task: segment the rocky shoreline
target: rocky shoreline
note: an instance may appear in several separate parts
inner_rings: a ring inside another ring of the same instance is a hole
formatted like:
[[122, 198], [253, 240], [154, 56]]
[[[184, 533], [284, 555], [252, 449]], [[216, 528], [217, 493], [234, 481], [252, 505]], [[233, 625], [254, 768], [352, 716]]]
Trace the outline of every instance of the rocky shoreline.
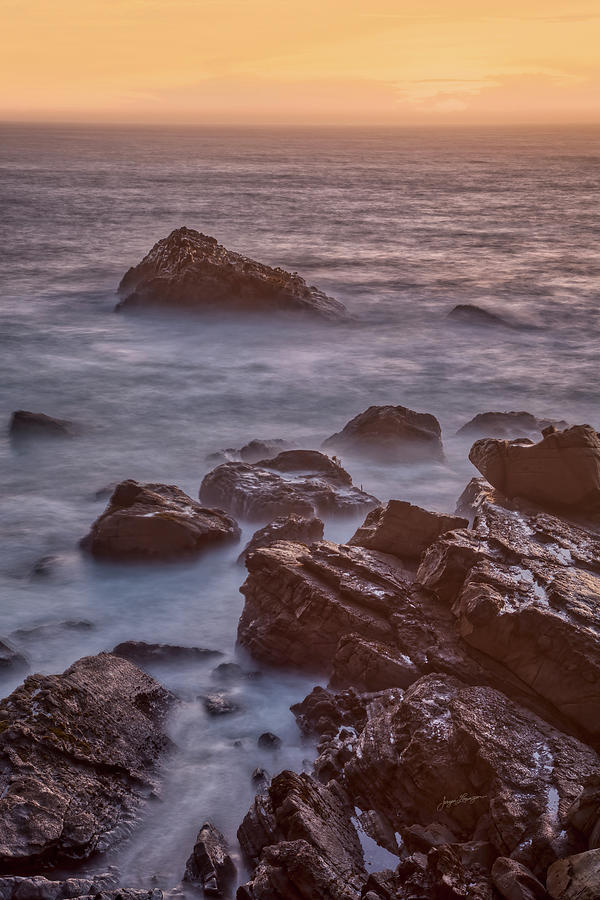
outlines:
[[[573, 900], [600, 897], [600, 727], [595, 717], [600, 691], [600, 439], [593, 428], [543, 422], [542, 440], [484, 438], [474, 444], [469, 457], [485, 477], [473, 479], [458, 500], [456, 516], [429, 511], [395, 497], [385, 505], [355, 485], [338, 460], [317, 451], [285, 449], [273, 456], [223, 461], [202, 481], [199, 503], [173, 485], [120, 483], [82, 545], [97, 558], [146, 560], [187, 557], [241, 537], [235, 516], [264, 523], [241, 555], [247, 568], [237, 642], [260, 664], [304, 670], [323, 683], [292, 708], [301, 731], [319, 741], [312, 772], [256, 773], [260, 789], [237, 833], [251, 875], [242, 885], [223, 833], [198, 810], [198, 835], [180, 884], [167, 891], [127, 891], [114, 873], [79, 877], [73, 866], [101, 855], [129, 834], [146, 799], [156, 790], [170, 748], [164, 722], [177, 700], [142, 668], [150, 660], [215, 656], [218, 651], [128, 641], [109, 652], [78, 660], [62, 675], [32, 675], [0, 705], [0, 898], [141, 897], [184, 896], [187, 890], [242, 900], [430, 900], [444, 898]], [[392, 461], [410, 461], [421, 452], [441, 463], [443, 448], [438, 420], [400, 407], [371, 407], [333, 437], [349, 451], [371, 456], [380, 446]], [[347, 544], [323, 540], [322, 516], [356, 514], [366, 512], [365, 520]], [[382, 866], [366, 865], [365, 842], [380, 849]], [[226, 694], [219, 693], [211, 714], [225, 714]], [[52, 871], [71, 868], [73, 877], [52, 882]], [[520, 413], [495, 426], [513, 428]]]

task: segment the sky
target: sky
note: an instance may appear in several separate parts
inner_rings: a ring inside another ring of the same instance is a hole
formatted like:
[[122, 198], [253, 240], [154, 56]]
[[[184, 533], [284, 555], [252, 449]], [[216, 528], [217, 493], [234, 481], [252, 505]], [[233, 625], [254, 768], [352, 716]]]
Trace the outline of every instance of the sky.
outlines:
[[600, 0], [385, 0], [0, 0], [0, 119], [23, 121], [86, 121], [132, 123], [289, 124], [383, 124], [387, 125], [600, 123]]

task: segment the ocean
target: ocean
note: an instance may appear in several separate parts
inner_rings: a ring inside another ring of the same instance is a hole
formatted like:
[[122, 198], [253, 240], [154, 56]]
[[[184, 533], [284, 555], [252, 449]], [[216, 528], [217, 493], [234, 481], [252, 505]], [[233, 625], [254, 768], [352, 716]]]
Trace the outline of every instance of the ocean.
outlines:
[[[28, 655], [31, 671], [60, 672], [77, 659], [127, 640], [163, 641], [218, 649], [250, 670], [262, 668], [234, 651], [244, 570], [235, 563], [240, 547], [216, 551], [193, 562], [135, 566], [94, 562], [77, 545], [106, 504], [95, 492], [124, 478], [175, 483], [194, 497], [208, 469], [207, 454], [257, 438], [283, 437], [298, 447], [315, 447], [371, 404], [401, 404], [439, 417], [447, 462], [400, 466], [342, 459], [357, 484], [382, 499], [403, 498], [442, 511], [452, 511], [459, 493], [476, 471], [467, 459], [471, 438], [456, 436], [457, 429], [479, 411], [516, 410], [598, 426], [598, 371], [600, 352], [600, 128], [362, 130], [358, 129], [262, 130], [1, 125], [0, 130], [0, 234], [2, 251], [0, 419], [7, 427], [12, 410], [23, 408], [73, 420], [82, 427], [75, 439], [14, 445], [5, 428], [0, 439], [2, 482], [0, 525], [1, 635]], [[199, 827], [210, 818], [226, 833], [235, 850], [235, 832], [253, 798], [252, 770], [310, 767], [315, 747], [300, 735], [288, 707], [320, 680], [317, 676], [268, 670], [235, 688], [241, 712], [212, 720], [200, 699], [214, 684], [209, 663], [192, 666], [157, 666], [152, 672], [182, 698], [170, 726], [175, 750], [165, 764], [162, 794], [150, 801], [130, 839], [88, 869], [117, 865], [127, 886], [171, 887], [179, 881]], [[298, 273], [347, 305], [355, 320], [341, 326], [293, 319], [114, 314], [115, 290], [122, 275], [159, 239], [183, 224], [212, 235], [230, 249]], [[461, 303], [476, 304], [507, 319], [514, 327], [475, 327], [451, 322], [447, 313]], [[326, 537], [345, 541], [360, 523], [355, 519], [327, 521]], [[276, 753], [258, 749], [255, 738], [267, 729], [283, 737]], [[0, 669], [3, 697], [19, 683], [24, 673]], [[32, 571], [41, 557], [55, 557], [45, 576]], [[257, 526], [242, 521], [244, 542]]]

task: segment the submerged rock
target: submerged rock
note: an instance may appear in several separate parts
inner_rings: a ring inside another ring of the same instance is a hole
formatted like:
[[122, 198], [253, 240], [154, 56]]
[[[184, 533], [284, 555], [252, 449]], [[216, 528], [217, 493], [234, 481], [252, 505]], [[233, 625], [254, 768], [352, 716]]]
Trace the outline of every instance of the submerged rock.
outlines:
[[227, 842], [223, 834], [210, 822], [206, 822], [199, 831], [191, 856], [187, 859], [184, 881], [202, 886], [205, 895], [210, 896], [222, 897], [227, 894], [236, 876], [236, 869], [228, 850]]
[[158, 682], [127, 661], [105, 653], [81, 659], [61, 675], [32, 675], [0, 705], [0, 873], [29, 872], [35, 868], [86, 858], [111, 847], [130, 830], [134, 813], [144, 797], [155, 787], [157, 762], [170, 744], [162, 726], [173, 697]]
[[448, 318], [458, 323], [467, 325], [480, 326], [499, 326], [511, 328], [514, 326], [502, 316], [484, 309], [474, 304], [458, 304], [448, 314]]
[[169, 236], [157, 242], [143, 260], [125, 274], [117, 290], [121, 298], [115, 309], [126, 310], [159, 307], [191, 311], [292, 312], [307, 314], [338, 321], [348, 316], [344, 305], [313, 286], [309, 286], [296, 272], [292, 274], [279, 267], [273, 268], [229, 250], [218, 243], [216, 239], [189, 228], [183, 227], [173, 231]]
[[228, 694], [222, 691], [207, 694], [203, 699], [205, 708], [208, 714], [212, 716], [219, 716], [231, 714], [239, 711], [240, 707], [238, 703]]
[[262, 528], [256, 531], [238, 559], [241, 564], [245, 561], [247, 554], [261, 547], [268, 546], [274, 542], [281, 540], [299, 542], [308, 544], [323, 538], [324, 528], [323, 522], [315, 516], [306, 517], [295, 515], [278, 517]]
[[93, 523], [90, 533], [81, 541], [82, 547], [97, 556], [119, 558], [164, 558], [197, 554], [212, 545], [239, 539], [240, 531], [235, 521], [222, 510], [205, 508], [174, 485], [143, 484], [128, 479], [117, 486], [104, 513]]
[[488, 439], [478, 440], [471, 449], [468, 457], [489, 482], [508, 498], [520, 497], [553, 510], [569, 509], [577, 513], [600, 513], [600, 438], [593, 427], [582, 424], [560, 432], [550, 433], [537, 443], [528, 446], [513, 442]]
[[0, 670], [11, 668], [16, 668], [27, 667], [28, 663], [27, 658], [10, 644], [6, 640], [0, 639]]
[[429, 511], [405, 501], [390, 500], [386, 507], [379, 507], [369, 512], [365, 521], [348, 543], [391, 554], [403, 558], [416, 558], [443, 533], [454, 529], [468, 527], [468, 521], [462, 517], [446, 515]]
[[205, 503], [216, 504], [230, 510], [232, 514], [249, 519], [261, 520], [293, 515], [310, 519], [319, 514], [351, 514], [378, 504], [378, 499], [353, 486], [351, 477], [338, 463], [318, 451], [286, 451], [271, 460], [262, 460], [253, 465], [233, 462], [219, 466], [205, 476], [200, 489], [200, 499]]
[[9, 432], [12, 438], [41, 437], [70, 437], [74, 435], [75, 429], [72, 421], [55, 418], [42, 413], [35, 413], [24, 410], [18, 410], [12, 413]]
[[239, 449], [229, 448], [209, 454], [206, 458], [207, 462], [213, 464], [220, 464], [225, 462], [238, 461], [250, 463], [254, 463], [262, 459], [270, 458], [279, 453], [290, 448], [290, 444], [286, 441], [282, 439], [268, 439], [264, 440], [254, 439]]
[[117, 645], [111, 652], [115, 655], [129, 660], [141, 666], [156, 663], [167, 663], [173, 661], [191, 662], [204, 660], [224, 655], [222, 651], [196, 647], [165, 644], [161, 643], [150, 643], [139, 641], [125, 641]]
[[417, 462], [430, 460], [443, 461], [444, 455], [439, 422], [433, 415], [415, 412], [404, 406], [372, 406], [348, 422], [341, 432], [335, 434], [323, 442], [322, 448], [368, 456], [373, 458], [391, 462]]
[[477, 435], [483, 437], [493, 437], [510, 439], [540, 433], [545, 429], [551, 427], [561, 430], [568, 428], [568, 423], [562, 420], [539, 418], [525, 411], [513, 412], [491, 412], [481, 413], [477, 415], [458, 430], [457, 435]]

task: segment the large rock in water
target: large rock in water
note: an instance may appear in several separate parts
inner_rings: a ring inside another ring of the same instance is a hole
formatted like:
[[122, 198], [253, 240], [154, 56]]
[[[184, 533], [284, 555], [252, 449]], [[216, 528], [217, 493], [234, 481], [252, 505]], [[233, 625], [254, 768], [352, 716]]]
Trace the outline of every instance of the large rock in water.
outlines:
[[72, 421], [55, 418], [42, 413], [35, 413], [24, 410], [17, 410], [12, 415], [9, 430], [11, 437], [16, 438], [43, 437], [71, 437], [74, 433], [74, 427]]
[[129, 480], [119, 484], [113, 493], [105, 511], [93, 524], [90, 532], [81, 542], [82, 547], [97, 556], [119, 558], [167, 558], [198, 553], [212, 545], [239, 539], [240, 531], [235, 520], [221, 510], [205, 508], [174, 485], [144, 484]]
[[432, 414], [419, 413], [402, 406], [390, 406], [372, 406], [348, 422], [340, 432], [333, 435], [323, 442], [323, 448], [365, 456], [380, 460], [398, 462], [415, 462], [430, 460], [442, 461], [444, 457], [440, 424]]
[[369, 512], [365, 521], [348, 543], [394, 555], [402, 558], [418, 558], [428, 546], [442, 534], [451, 530], [468, 526], [468, 520], [461, 517], [446, 515], [429, 511], [405, 501], [390, 500], [386, 507], [379, 507]]
[[241, 517], [253, 520], [267, 520], [286, 515], [292, 515], [311, 518], [318, 514], [350, 514], [376, 506], [380, 501], [353, 485], [350, 475], [333, 459], [317, 451], [296, 450], [282, 452], [272, 459], [259, 461], [253, 465], [240, 462], [225, 463], [208, 473], [201, 484], [200, 495], [202, 502], [218, 505]]
[[0, 705], [0, 873], [25, 873], [42, 866], [80, 859], [108, 849], [128, 832], [139, 803], [155, 787], [157, 762], [169, 744], [163, 725], [172, 697], [157, 681], [127, 661], [106, 653], [81, 659], [61, 675], [32, 675]]
[[309, 286], [296, 272], [292, 274], [279, 267], [273, 268], [226, 249], [214, 238], [185, 227], [173, 231], [168, 237], [158, 241], [138, 265], [128, 270], [117, 289], [121, 299], [116, 308], [122, 310], [158, 307], [181, 309], [190, 311], [297, 312], [334, 320], [344, 319], [348, 315], [344, 305], [313, 286]]
[[545, 419], [537, 417], [525, 411], [491, 412], [481, 413], [477, 415], [458, 430], [457, 435], [475, 435], [483, 437], [493, 437], [510, 439], [524, 436], [537, 435], [545, 429], [551, 427], [561, 430], [569, 427], [567, 422], [563, 420]]
[[524, 445], [507, 441], [485, 439], [477, 441], [470, 450], [469, 458], [489, 482], [508, 498], [520, 497], [554, 510], [571, 510], [576, 513], [600, 512], [600, 437], [590, 425], [581, 425], [548, 435], [535, 445]]

